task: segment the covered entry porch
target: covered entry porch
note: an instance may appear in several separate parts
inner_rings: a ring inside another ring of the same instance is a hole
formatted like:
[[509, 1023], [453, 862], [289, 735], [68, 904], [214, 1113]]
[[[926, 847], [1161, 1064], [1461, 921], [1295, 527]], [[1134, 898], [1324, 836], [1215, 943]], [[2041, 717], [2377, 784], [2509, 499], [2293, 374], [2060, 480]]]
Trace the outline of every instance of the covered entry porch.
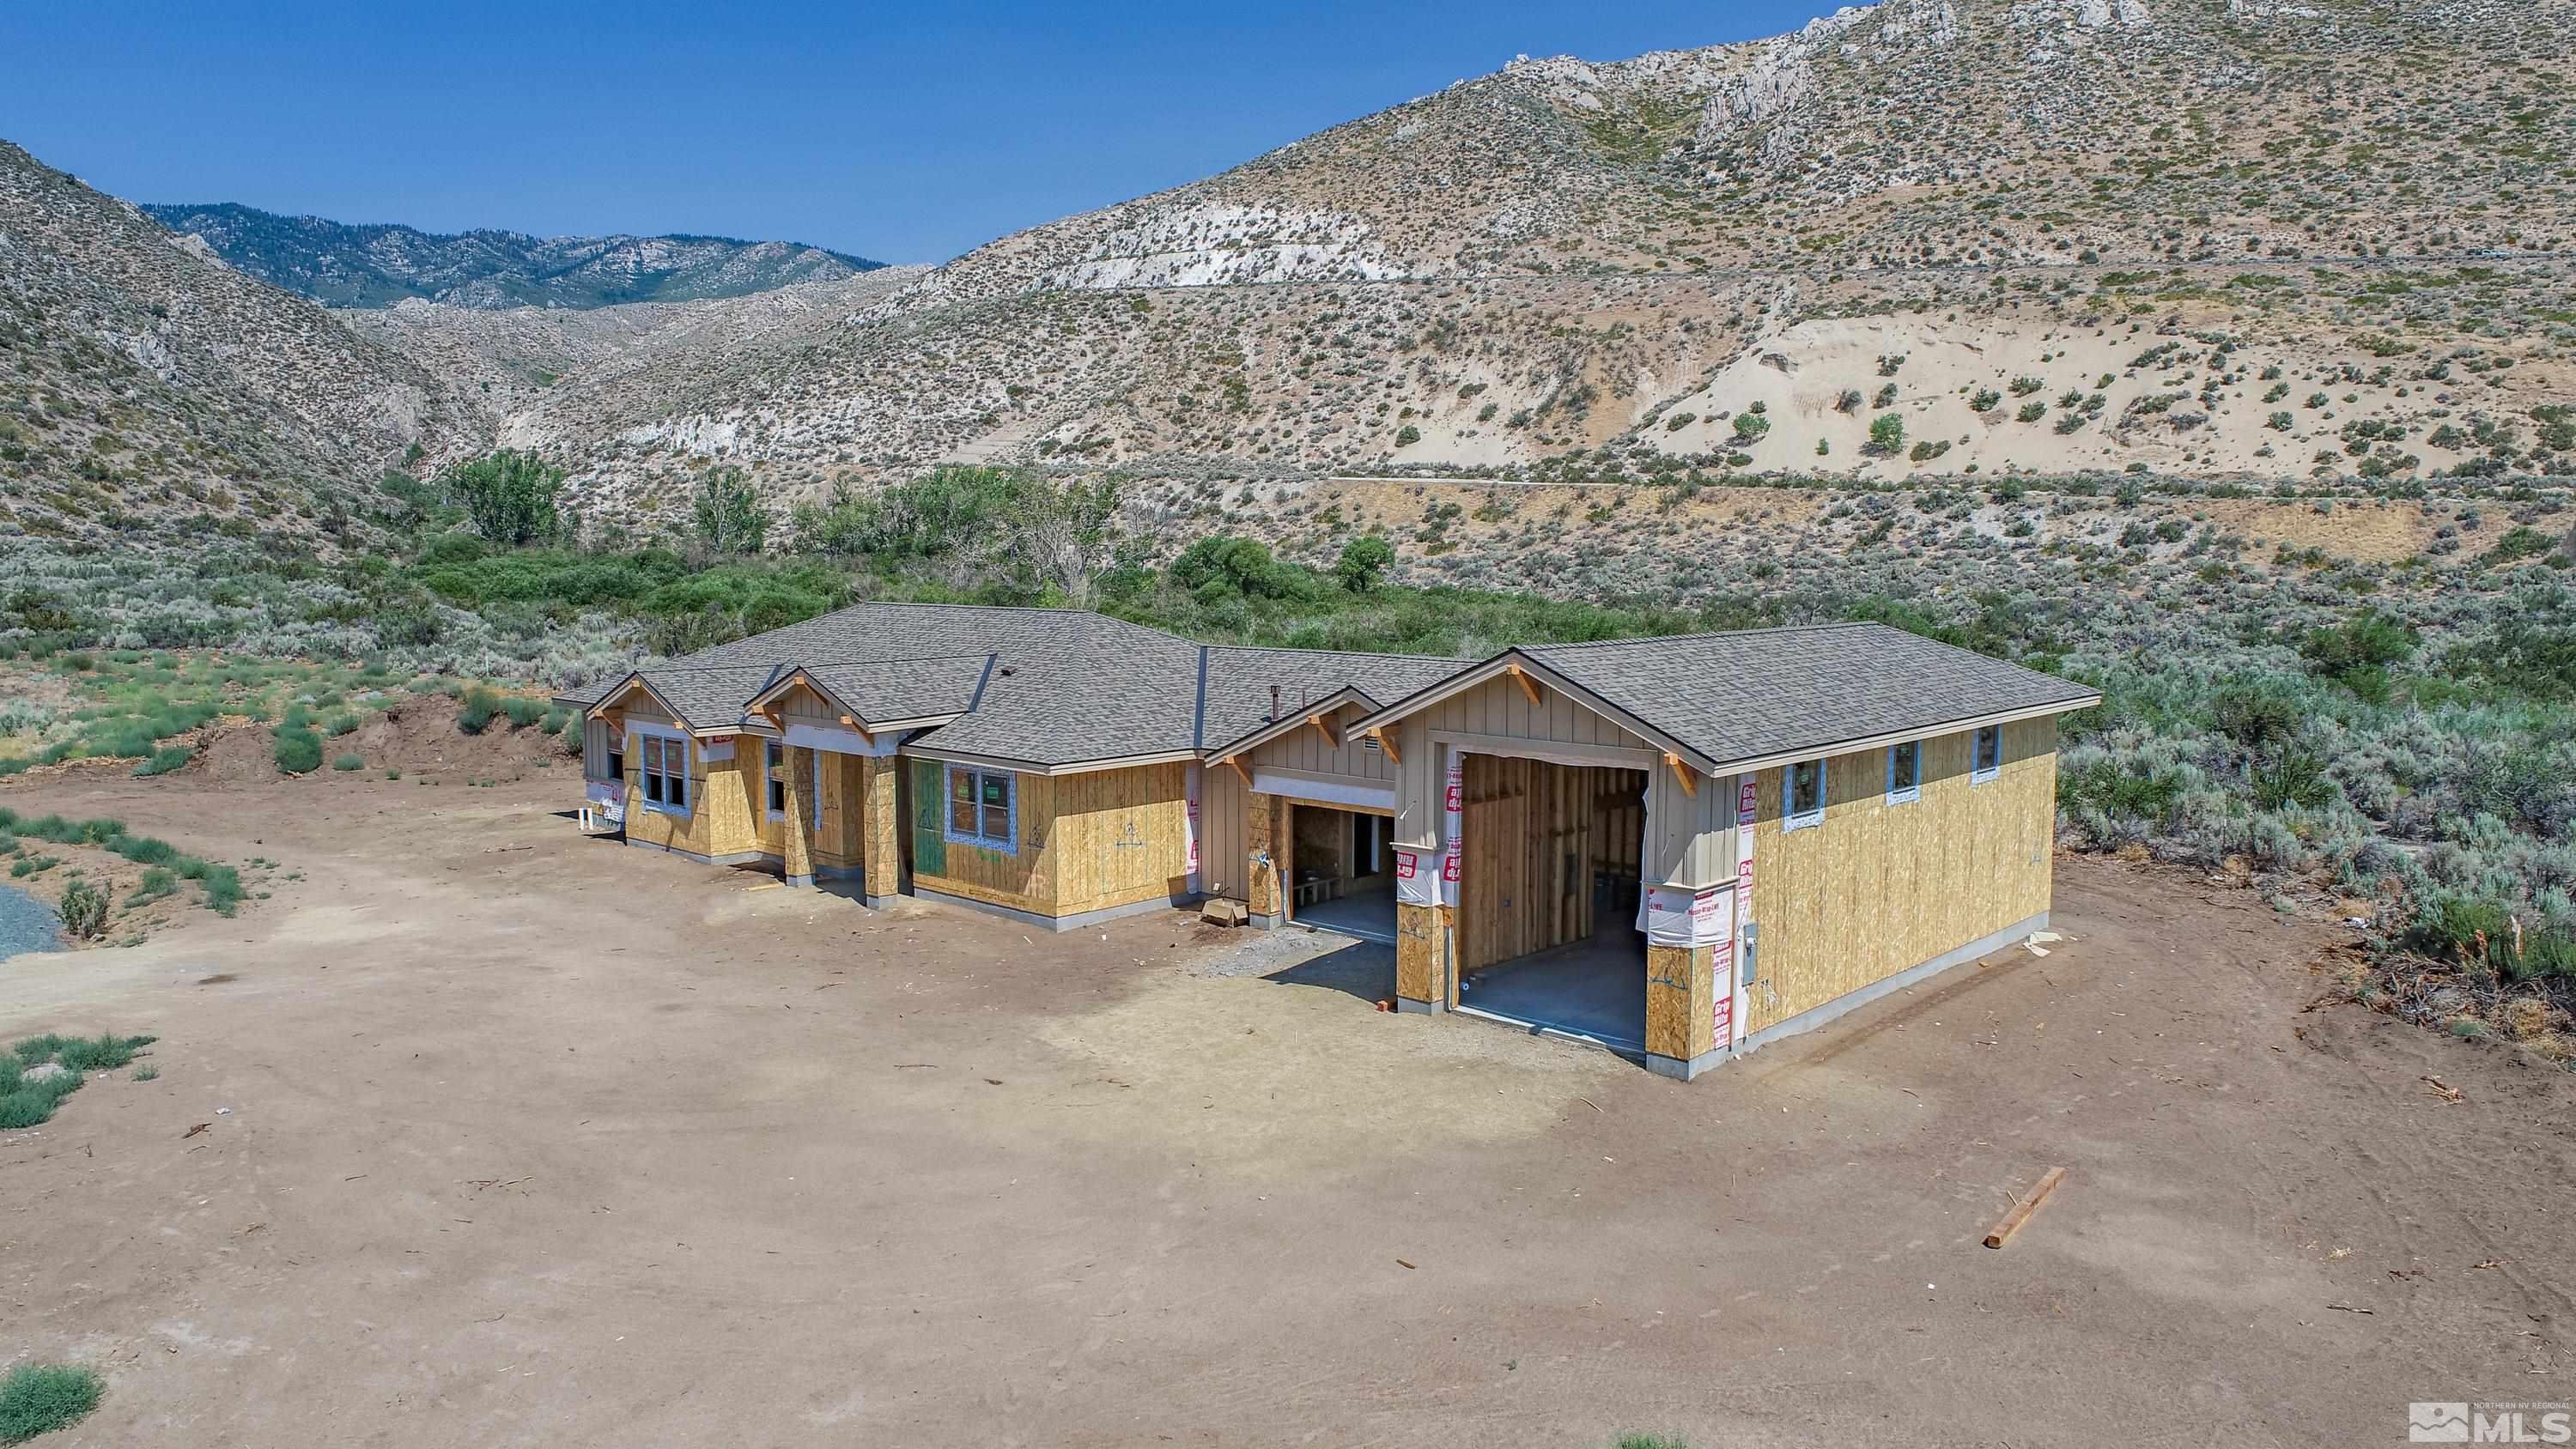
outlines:
[[1382, 945], [1396, 940], [1396, 896], [1391, 831], [1394, 792], [1388, 787], [1291, 778], [1265, 769], [1254, 774], [1253, 815], [1266, 818], [1263, 846], [1270, 858], [1280, 923], [1330, 931]]

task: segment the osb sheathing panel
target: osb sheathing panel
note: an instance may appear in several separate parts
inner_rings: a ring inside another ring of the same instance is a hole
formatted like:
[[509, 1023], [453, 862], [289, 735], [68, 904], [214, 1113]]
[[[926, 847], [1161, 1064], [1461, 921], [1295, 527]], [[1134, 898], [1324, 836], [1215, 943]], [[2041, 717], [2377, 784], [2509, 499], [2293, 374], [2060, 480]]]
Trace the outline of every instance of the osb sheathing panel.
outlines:
[[1647, 994], [1646, 1048], [1650, 1053], [1687, 1060], [1711, 1050], [1714, 1044], [1712, 948], [1649, 945], [1646, 952]]
[[[689, 758], [691, 813], [683, 817], [647, 808], [642, 791], [643, 752], [636, 736], [628, 735], [625, 753], [627, 806], [626, 833], [629, 839], [705, 856], [726, 856], [774, 848], [774, 835], [766, 846], [754, 810], [759, 754], [756, 740], [747, 751], [739, 738], [733, 760], [707, 761], [703, 741], [690, 741]], [[642, 713], [629, 709], [628, 719], [652, 723]]]
[[863, 858], [863, 822], [860, 804], [863, 757], [832, 751], [799, 750], [813, 763], [805, 765], [815, 782], [816, 807], [812, 852], [817, 865], [843, 872], [859, 866]]
[[855, 761], [860, 777], [862, 850], [866, 893], [872, 896], [892, 896], [900, 890], [900, 818], [899, 761], [891, 758], [858, 757]]
[[[813, 751], [789, 746], [783, 752], [781, 779], [784, 785], [783, 814], [795, 827], [780, 831], [782, 871], [788, 878], [800, 880], [815, 874], [813, 822], [818, 818], [816, 763]], [[757, 771], [745, 770], [746, 779], [757, 784]], [[760, 803], [755, 790], [755, 804]]]
[[1397, 995], [1405, 999], [1447, 1005], [1455, 1004], [1445, 965], [1446, 938], [1448, 929], [1447, 908], [1399, 902], [1397, 909]]
[[1279, 866], [1284, 854], [1284, 842], [1277, 827], [1279, 812], [1288, 807], [1271, 795], [1247, 791], [1241, 795], [1246, 837], [1247, 908], [1256, 915], [1271, 916], [1280, 911]]
[[2049, 909], [2055, 789], [2055, 720], [2044, 718], [2003, 726], [2000, 771], [1989, 783], [1970, 783], [1971, 732], [1924, 740], [1921, 799], [1909, 804], [1886, 804], [1886, 752], [1874, 750], [1832, 757], [1827, 768], [1827, 812], [1822, 824], [1784, 833], [1781, 827], [1783, 769], [1759, 772], [1752, 919], [1759, 925], [1758, 978], [1750, 993], [1746, 1029], [1761, 1030]]
[[[930, 889], [1051, 916], [1073, 915], [1185, 893], [1187, 872], [1186, 763], [1175, 763], [1052, 777], [1017, 774], [1018, 850], [1010, 853], [943, 840], [936, 854], [925, 854], [916, 840], [915, 882]], [[939, 767], [926, 781], [938, 811], [945, 812], [946, 767]], [[944, 813], [928, 822], [934, 833]]]
[[1182, 895], [1188, 888], [1187, 764], [1176, 762], [1054, 777], [1053, 784], [1053, 825], [1046, 847], [1047, 865], [1054, 874], [1056, 914], [1068, 915]]
[[948, 803], [947, 766], [937, 761], [917, 761], [915, 804], [927, 819], [916, 819], [915, 884], [937, 891], [1050, 916], [1058, 914], [1053, 868], [1047, 854], [1054, 821], [1055, 779], [1022, 773], [1015, 776], [1018, 835], [1016, 852], [1007, 852], [943, 839]]

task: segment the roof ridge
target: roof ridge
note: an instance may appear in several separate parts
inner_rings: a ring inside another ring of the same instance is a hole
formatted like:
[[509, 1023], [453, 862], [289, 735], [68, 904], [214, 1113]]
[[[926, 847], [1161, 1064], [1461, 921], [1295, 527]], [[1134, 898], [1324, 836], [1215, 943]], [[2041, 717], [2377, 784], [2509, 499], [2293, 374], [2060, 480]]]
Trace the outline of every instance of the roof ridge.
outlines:
[[1861, 629], [1895, 629], [1892, 625], [1872, 620], [1846, 620], [1829, 622], [1779, 625], [1737, 630], [1710, 630], [1679, 634], [1623, 636], [1619, 638], [1546, 644], [1513, 645], [1500, 652], [1545, 650], [1556, 651], [1648, 643], [1666, 643], [1686, 640], [1743, 637], [1798, 632]]
[[771, 660], [766, 662], [754, 661], [747, 662], [686, 665], [675, 663], [633, 666], [630, 670], [631, 674], [698, 672], [709, 672], [723, 670], [760, 669], [774, 671], [781, 667], [780, 661]]
[[1472, 662], [1456, 656], [1400, 653], [1385, 651], [1317, 649], [1283, 645], [1240, 645], [1218, 644], [1203, 646], [1212, 650], [1222, 649], [1249, 652], [1281, 653], [1363, 659], [1385, 659], [1456, 664]]
[[988, 649], [980, 652], [922, 655], [911, 655], [863, 659], [835, 659], [796, 661], [789, 667], [810, 668], [833, 667], [847, 665], [888, 664], [958, 660], [988, 660], [1000, 651]]

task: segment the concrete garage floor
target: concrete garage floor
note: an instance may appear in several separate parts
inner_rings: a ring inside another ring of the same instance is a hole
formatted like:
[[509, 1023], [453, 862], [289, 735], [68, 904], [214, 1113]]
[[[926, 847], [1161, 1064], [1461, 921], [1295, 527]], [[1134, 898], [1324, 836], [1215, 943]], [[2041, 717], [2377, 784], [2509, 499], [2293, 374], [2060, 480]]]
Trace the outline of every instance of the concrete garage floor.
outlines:
[[1463, 1009], [1560, 1034], [1577, 1037], [1633, 1054], [1644, 1051], [1646, 1022], [1644, 946], [1633, 937], [1592, 939], [1492, 966], [1467, 978], [1460, 1000]]
[[[154, 1079], [99, 1072], [43, 1127], [0, 1133], [0, 1360], [87, 1362], [107, 1378], [105, 1401], [61, 1446], [464, 1449], [726, 1444], [1602, 1449], [1625, 1431], [1712, 1445], [2403, 1444], [2410, 1401], [2566, 1398], [2576, 1309], [2576, 1073], [2319, 998], [2318, 952], [2349, 937], [2192, 874], [2060, 856], [2053, 954], [2006, 950], [1683, 1086], [1596, 1049], [1469, 1020], [1379, 1013], [1393, 952], [1307, 932], [1224, 931], [1171, 911], [1060, 935], [940, 906], [863, 907], [577, 834], [555, 816], [579, 781], [562, 767], [475, 790], [334, 774], [238, 787], [191, 772], [62, 771], [0, 789], [12, 809], [108, 816], [214, 859], [280, 861], [233, 920], [193, 906], [141, 946], [21, 957], [0, 966], [0, 1041], [39, 1031], [152, 1031]], [[2005, 1252], [1978, 1239], [2051, 1164], [2068, 1176]]]
[[1363, 940], [1392, 944], [1395, 940], [1395, 899], [1390, 892], [1378, 892], [1322, 902], [1295, 909], [1294, 924], [1336, 932]]

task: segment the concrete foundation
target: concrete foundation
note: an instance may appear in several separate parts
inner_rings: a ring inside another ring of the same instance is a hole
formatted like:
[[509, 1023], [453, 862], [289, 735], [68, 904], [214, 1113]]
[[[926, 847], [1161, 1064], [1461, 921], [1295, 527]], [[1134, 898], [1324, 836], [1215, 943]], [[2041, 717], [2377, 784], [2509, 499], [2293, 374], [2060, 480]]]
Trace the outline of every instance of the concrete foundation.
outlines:
[[1174, 909], [1188, 909], [1196, 906], [1199, 896], [1185, 894], [1060, 917], [1054, 917], [917, 886], [911, 894], [923, 900], [932, 900], [1054, 932], [1067, 932], [1114, 919]]

